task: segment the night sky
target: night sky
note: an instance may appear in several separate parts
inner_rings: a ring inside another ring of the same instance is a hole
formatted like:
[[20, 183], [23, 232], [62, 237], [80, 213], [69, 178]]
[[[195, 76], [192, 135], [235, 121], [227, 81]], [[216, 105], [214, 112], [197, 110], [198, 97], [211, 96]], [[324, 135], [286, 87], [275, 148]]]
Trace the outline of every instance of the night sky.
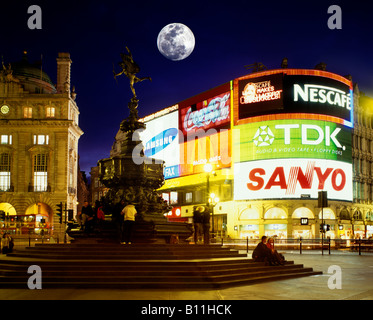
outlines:
[[[113, 64], [119, 72], [120, 52], [125, 52], [125, 46], [129, 46], [135, 61], [142, 67], [138, 77], [152, 76], [153, 82], [145, 81], [135, 86], [140, 101], [139, 115], [143, 116], [175, 104], [187, 98], [249, 73], [243, 66], [261, 61], [268, 69], [279, 68], [283, 58], [288, 57], [289, 68], [313, 68], [320, 62], [326, 62], [328, 71], [343, 75], [350, 74], [361, 90], [373, 97], [373, 25], [372, 21], [373, 5], [371, 1], [253, 1], [243, 0], [219, 1], [215, 0], [183, 1], [91, 1], [14, 1], [8, 4], [2, 2], [0, 25], [0, 52], [6, 63], [21, 60], [23, 51], [28, 50], [29, 61], [39, 60], [43, 54], [43, 70], [56, 82], [56, 60], [58, 52], [69, 52], [73, 61], [71, 84], [76, 87], [77, 97], [76, 101], [80, 110], [80, 126], [84, 132], [79, 142], [80, 168], [89, 175], [90, 168], [96, 165], [98, 160], [108, 156], [120, 123], [129, 113], [127, 104], [132, 96], [127, 78], [121, 75], [116, 83], [113, 77]], [[195, 49], [189, 57], [181, 61], [171, 61], [164, 57], [157, 49], [157, 35], [164, 26], [174, 22], [184, 23], [193, 31], [196, 41]], [[330, 16], [327, 12], [329, 5], [338, 4], [342, 10], [342, 30], [329, 30], [327, 23]], [[35, 4], [42, 8], [42, 30], [30, 30], [26, 24], [30, 16], [27, 12], [28, 7]]]

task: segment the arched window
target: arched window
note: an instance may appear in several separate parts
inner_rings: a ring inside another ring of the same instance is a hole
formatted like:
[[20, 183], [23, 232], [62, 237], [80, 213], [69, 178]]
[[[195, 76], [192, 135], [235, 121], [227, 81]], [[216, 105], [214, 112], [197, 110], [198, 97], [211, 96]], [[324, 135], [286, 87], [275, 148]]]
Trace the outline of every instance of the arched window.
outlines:
[[259, 212], [257, 210], [250, 208], [246, 208], [248, 209], [243, 210], [241, 214], [239, 219], [242, 220], [252, 220], [259, 219]]
[[292, 218], [295, 219], [306, 218], [310, 219], [314, 219], [314, 215], [312, 211], [309, 208], [305, 207], [300, 207], [293, 211]]
[[[324, 208], [323, 211], [323, 219], [330, 219], [332, 220], [336, 218], [335, 215], [335, 214], [332, 209], [328, 208]], [[319, 215], [319, 219], [322, 219], [322, 212], [320, 209]]]
[[347, 209], [345, 208], [341, 210], [340, 215], [340, 219], [343, 220], [350, 220], [350, 215]]
[[10, 190], [11, 182], [11, 157], [9, 153], [1, 153], [0, 156], [0, 191], [8, 191]]
[[373, 212], [372, 211], [368, 211], [366, 215], [366, 220], [369, 221], [373, 221]]
[[287, 218], [287, 214], [286, 213], [283, 209], [275, 207], [270, 209], [265, 213], [264, 218], [267, 219], [285, 219]]
[[354, 212], [353, 217], [354, 220], [362, 220], [362, 213], [358, 210]]

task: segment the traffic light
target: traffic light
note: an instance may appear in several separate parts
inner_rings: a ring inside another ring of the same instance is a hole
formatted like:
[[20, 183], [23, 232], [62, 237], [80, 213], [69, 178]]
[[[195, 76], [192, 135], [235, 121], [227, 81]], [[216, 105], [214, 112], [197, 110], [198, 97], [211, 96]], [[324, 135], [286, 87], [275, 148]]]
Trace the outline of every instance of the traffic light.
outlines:
[[61, 202], [55, 206], [57, 206], [57, 214], [60, 218], [59, 222], [62, 223], [62, 219], [63, 207], [63, 203]]
[[320, 232], [322, 233], [326, 233], [326, 231], [330, 231], [330, 225], [328, 224], [321, 224], [320, 227]]
[[5, 221], [5, 212], [2, 210], [0, 210], [0, 219], [1, 221]]

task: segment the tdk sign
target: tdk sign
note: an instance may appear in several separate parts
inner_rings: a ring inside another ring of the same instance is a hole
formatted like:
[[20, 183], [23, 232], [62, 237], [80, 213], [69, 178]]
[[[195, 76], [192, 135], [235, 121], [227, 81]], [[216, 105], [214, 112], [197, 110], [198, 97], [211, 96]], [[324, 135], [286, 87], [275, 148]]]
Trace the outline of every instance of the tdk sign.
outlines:
[[144, 152], [145, 156], [151, 157], [155, 155], [159, 152], [164, 149], [168, 146], [177, 138], [178, 134], [178, 130], [175, 128], [170, 128], [158, 134], [146, 142], [144, 148]]

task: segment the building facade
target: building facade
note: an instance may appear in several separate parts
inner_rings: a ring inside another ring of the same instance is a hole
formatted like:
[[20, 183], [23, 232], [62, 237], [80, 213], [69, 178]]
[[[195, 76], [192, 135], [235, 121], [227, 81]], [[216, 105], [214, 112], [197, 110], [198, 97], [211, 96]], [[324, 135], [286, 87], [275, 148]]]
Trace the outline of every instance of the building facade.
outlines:
[[[372, 117], [373, 107], [372, 99], [359, 92], [357, 84], [353, 84], [349, 76], [345, 77], [324, 70], [312, 69], [283, 69], [259, 71], [236, 79], [143, 118], [147, 128], [140, 136], [143, 143], [145, 155], [165, 161], [165, 184], [159, 191], [174, 208], [168, 215], [170, 220], [192, 222], [194, 206], [208, 204], [213, 207], [212, 230], [220, 237], [257, 239], [264, 235], [282, 238], [320, 238], [322, 224], [327, 225], [326, 237], [340, 239], [367, 238], [373, 235], [372, 169], [373, 151]], [[324, 208], [319, 207], [318, 200], [319, 191], [327, 191], [328, 203]], [[117, 135], [112, 152], [120, 147], [121, 137]]]
[[55, 87], [47, 74], [43, 71], [40, 63], [30, 63], [25, 52], [22, 60], [3, 66], [0, 76], [0, 135], [1, 139], [0, 150], [0, 211], [6, 218], [1, 221], [3, 229], [7, 229], [14, 233], [28, 233], [28, 228], [33, 228], [33, 232], [38, 233], [43, 227], [48, 232], [55, 235], [63, 229], [56, 214], [57, 204], [63, 202], [63, 209], [72, 209], [76, 215], [77, 191], [78, 156], [78, 140], [83, 133], [79, 126], [79, 110], [75, 100], [76, 94], [70, 84], [71, 59], [69, 53], [59, 53], [57, 59], [57, 83]]

